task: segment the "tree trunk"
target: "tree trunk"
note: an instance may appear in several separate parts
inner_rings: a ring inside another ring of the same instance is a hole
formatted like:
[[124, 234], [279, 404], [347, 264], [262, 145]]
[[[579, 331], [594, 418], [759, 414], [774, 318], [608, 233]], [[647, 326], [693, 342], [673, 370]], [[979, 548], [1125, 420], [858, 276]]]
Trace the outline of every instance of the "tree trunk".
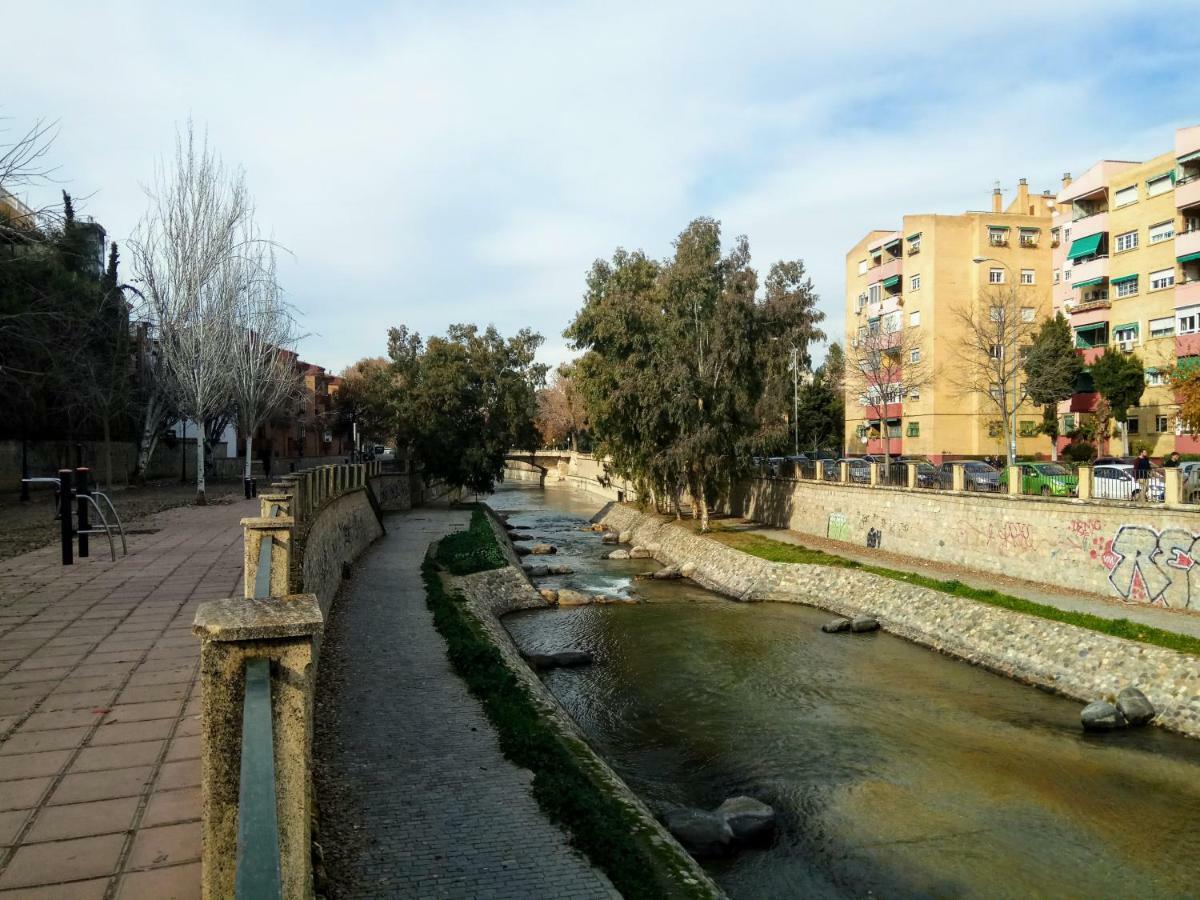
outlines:
[[105, 477], [106, 491], [112, 492], [113, 483], [112, 447], [111, 442], [111, 426], [109, 417], [106, 413], [103, 418], [103, 435], [105, 466]]
[[163, 413], [163, 404], [158, 396], [152, 396], [147, 402], [143, 418], [143, 424], [139, 438], [137, 455], [131, 480], [144, 483], [150, 462], [157, 445]]
[[248, 481], [251, 477], [252, 463], [251, 461], [252, 439], [251, 431], [247, 430], [245, 443], [244, 479]]
[[1128, 422], [1127, 420], [1121, 424], [1123, 447], [1123, 456], [1129, 457], [1130, 453], [1130, 446], [1128, 428]]
[[709, 530], [709, 519], [706, 492], [702, 482], [701, 482], [698, 489], [698, 499], [700, 511], [701, 533], [707, 533]]
[[197, 488], [196, 505], [206, 505], [205, 470], [205, 431], [203, 418], [199, 418], [196, 422], [197, 427], [196, 450], [196, 482]]
[[681, 490], [677, 485], [673, 492], [674, 508], [676, 521], [681, 521], [682, 517], [681, 512]]

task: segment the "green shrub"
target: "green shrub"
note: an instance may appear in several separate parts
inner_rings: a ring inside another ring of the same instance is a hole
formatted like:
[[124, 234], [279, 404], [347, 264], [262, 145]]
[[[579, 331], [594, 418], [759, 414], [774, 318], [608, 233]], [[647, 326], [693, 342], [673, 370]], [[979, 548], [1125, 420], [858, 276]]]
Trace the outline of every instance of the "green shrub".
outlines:
[[468, 530], [449, 535], [438, 544], [437, 561], [452, 574], [461, 576], [502, 567], [507, 564], [507, 559], [497, 543], [495, 535], [486, 515], [478, 505], [473, 510]]

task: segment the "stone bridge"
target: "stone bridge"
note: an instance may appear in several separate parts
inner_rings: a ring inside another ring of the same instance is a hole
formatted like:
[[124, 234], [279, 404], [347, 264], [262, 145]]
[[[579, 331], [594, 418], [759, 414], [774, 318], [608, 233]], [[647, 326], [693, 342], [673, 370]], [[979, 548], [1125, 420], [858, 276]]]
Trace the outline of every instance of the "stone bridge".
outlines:
[[541, 450], [532, 452], [524, 451], [511, 451], [505, 456], [506, 461], [510, 466], [514, 464], [523, 464], [531, 469], [538, 471], [543, 478], [549, 473], [558, 472], [565, 474], [569, 469], [574, 454], [570, 451], [560, 451]]

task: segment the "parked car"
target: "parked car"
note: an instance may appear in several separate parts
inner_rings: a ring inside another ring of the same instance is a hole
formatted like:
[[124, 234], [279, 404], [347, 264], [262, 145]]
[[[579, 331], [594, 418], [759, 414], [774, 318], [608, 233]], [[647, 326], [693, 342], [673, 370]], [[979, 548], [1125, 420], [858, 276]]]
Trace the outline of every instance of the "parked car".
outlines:
[[771, 457], [766, 459], [766, 466], [767, 474], [771, 477], [780, 477], [782, 473], [782, 468], [784, 461], [784, 457]]
[[1092, 463], [1093, 466], [1110, 465], [1133, 465], [1136, 461], [1136, 457], [1102, 456], [1095, 459]]
[[923, 488], [934, 488], [940, 486], [942, 478], [940, 470], [936, 466], [925, 460], [915, 459], [911, 459], [907, 460], [914, 463], [917, 468], [916, 482], [918, 487]]
[[831, 458], [826, 458], [819, 461], [818, 476], [821, 480], [828, 481], [834, 481], [838, 479], [839, 475], [839, 461]]
[[863, 458], [845, 458], [837, 462], [847, 464], [847, 480], [854, 483], [870, 484], [870, 461]]
[[1162, 502], [1165, 498], [1165, 484], [1163, 478], [1153, 473], [1148, 478], [1140, 480], [1135, 477], [1133, 465], [1127, 464], [1106, 464], [1093, 467], [1092, 496], [1098, 499], [1135, 500], [1143, 499], [1153, 502]]
[[[1000, 473], [997, 469], [980, 460], [968, 460], [960, 462], [964, 470], [964, 489], [977, 491], [998, 492], [1001, 484]], [[952, 484], [952, 472], [955, 462], [944, 462], [939, 466], [943, 486], [949, 488]]]
[[[1077, 494], [1078, 480], [1076, 475], [1058, 463], [1036, 463], [1026, 462], [1020, 464], [1021, 476], [1021, 493], [1028, 495], [1057, 496], [1073, 496]], [[1000, 474], [1000, 485], [1007, 485], [1008, 470]]]
[[1182, 493], [1188, 503], [1200, 503], [1200, 462], [1194, 461], [1188, 461], [1179, 463], [1179, 468], [1181, 473]]

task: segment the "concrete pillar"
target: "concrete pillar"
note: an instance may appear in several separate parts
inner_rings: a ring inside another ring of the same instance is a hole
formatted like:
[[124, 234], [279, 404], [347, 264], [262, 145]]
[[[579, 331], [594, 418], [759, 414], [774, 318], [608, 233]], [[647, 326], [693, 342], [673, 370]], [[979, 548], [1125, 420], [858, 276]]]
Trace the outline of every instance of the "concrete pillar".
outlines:
[[236, 598], [201, 603], [192, 630], [201, 640], [200, 671], [202, 723], [201, 784], [202, 806], [202, 896], [206, 900], [233, 897], [238, 853], [239, 802], [246, 661], [263, 657], [270, 661], [271, 714], [277, 822], [283, 898], [308, 898], [313, 894], [311, 858], [311, 751], [314, 644], [324, 627], [316, 596], [307, 593], [247, 602]]
[[910, 462], [906, 464], [906, 485], [909, 490], [915, 490], [918, 486], [918, 464]]
[[253, 599], [263, 540], [272, 539], [270, 590], [271, 596], [282, 596], [288, 594], [288, 580], [290, 561], [290, 543], [294, 521], [292, 517], [277, 517], [268, 518], [245, 518], [240, 521], [244, 531], [244, 597]]
[[844, 462], [840, 462], [838, 465], [838, 479], [840, 483], [847, 483], [849, 479], [848, 476], [848, 463]]
[[1092, 466], [1079, 466], [1077, 469], [1077, 497], [1082, 500], [1087, 500], [1092, 499]]
[[869, 484], [876, 487], [879, 483], [879, 464], [875, 462], [869, 463]]
[[292, 498], [291, 493], [281, 492], [267, 492], [258, 494], [260, 501], [260, 517], [266, 518], [271, 516], [271, 506], [278, 506], [278, 515], [290, 516], [290, 505]]
[[952, 480], [951, 489], [956, 492], [961, 492], [965, 490], [965, 470], [962, 463], [952, 463]]
[[1018, 465], [1012, 465], [1007, 467], [1007, 491], [1010, 496], [1021, 496], [1022, 481], [1021, 467]]
[[1175, 507], [1182, 506], [1184, 501], [1182, 487], [1181, 470], [1176, 467], [1163, 468], [1164, 477], [1165, 505], [1169, 507]]

